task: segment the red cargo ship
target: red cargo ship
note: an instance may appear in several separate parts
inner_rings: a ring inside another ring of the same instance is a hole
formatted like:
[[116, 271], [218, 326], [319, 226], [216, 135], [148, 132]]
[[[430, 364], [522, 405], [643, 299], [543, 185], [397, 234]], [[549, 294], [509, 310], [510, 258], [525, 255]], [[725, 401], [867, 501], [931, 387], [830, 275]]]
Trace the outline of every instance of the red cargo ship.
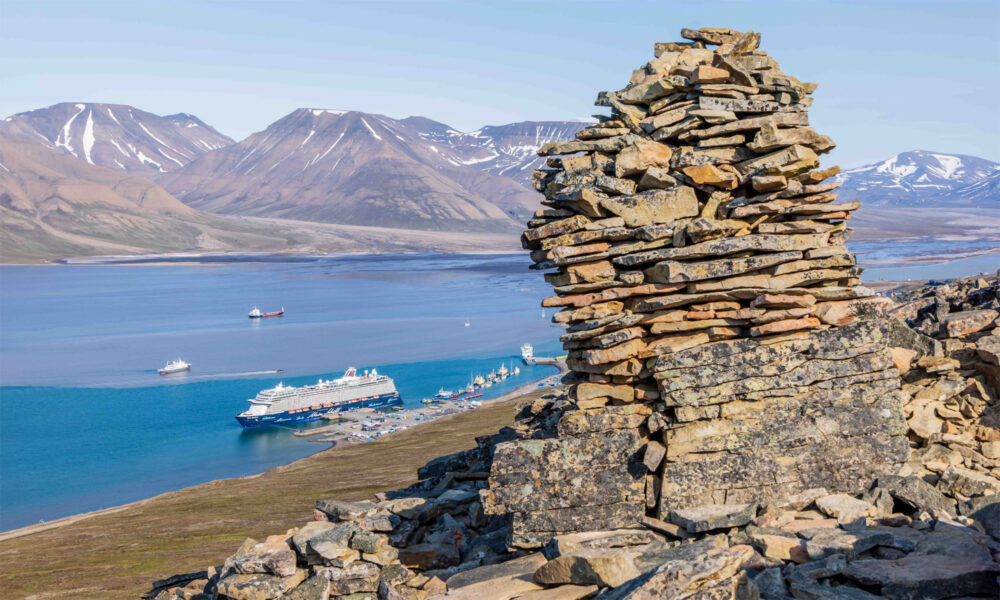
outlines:
[[255, 306], [249, 313], [249, 318], [254, 319], [274, 317], [283, 317], [285, 312], [283, 306], [280, 311], [268, 312], [263, 313]]

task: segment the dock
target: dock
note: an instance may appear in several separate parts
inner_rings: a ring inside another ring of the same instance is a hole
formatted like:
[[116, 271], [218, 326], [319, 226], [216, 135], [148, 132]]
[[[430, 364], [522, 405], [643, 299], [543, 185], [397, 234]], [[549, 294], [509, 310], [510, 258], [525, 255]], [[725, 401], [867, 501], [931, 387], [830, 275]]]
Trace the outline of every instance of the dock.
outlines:
[[566, 355], [558, 357], [534, 357], [534, 364], [555, 366], [559, 368], [560, 372], [564, 372], [568, 370], [565, 361]]
[[[443, 417], [468, 410], [474, 410], [475, 406], [461, 400], [443, 400], [438, 404], [417, 408], [399, 409], [387, 412], [381, 412], [370, 409], [357, 409], [335, 413], [328, 416], [329, 424], [300, 431], [292, 432], [295, 437], [308, 437], [310, 442], [338, 445], [365, 442]], [[556, 366], [559, 370], [556, 374], [525, 384], [496, 398], [476, 401], [480, 404], [485, 404], [502, 401], [525, 394], [538, 388], [558, 385], [566, 369], [564, 357], [551, 358], [543, 357], [536, 360], [541, 364]]]

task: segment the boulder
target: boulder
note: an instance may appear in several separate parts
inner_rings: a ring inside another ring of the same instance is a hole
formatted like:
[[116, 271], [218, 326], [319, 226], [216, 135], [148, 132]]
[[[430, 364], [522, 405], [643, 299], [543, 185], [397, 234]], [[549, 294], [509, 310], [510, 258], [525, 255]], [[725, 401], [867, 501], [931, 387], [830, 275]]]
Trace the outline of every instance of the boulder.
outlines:
[[754, 550], [748, 546], [734, 546], [697, 555], [689, 559], [671, 560], [602, 596], [602, 600], [647, 600], [678, 599], [694, 597], [736, 599], [755, 591], [742, 569], [744, 564], [754, 556]]
[[922, 512], [927, 512], [933, 515], [955, 515], [955, 503], [946, 497], [937, 489], [919, 477], [913, 476], [904, 477], [893, 475], [887, 475], [879, 478], [876, 483], [876, 487], [886, 490], [892, 497], [910, 507], [911, 511]]
[[983, 526], [984, 530], [995, 539], [1000, 540], [1000, 494], [992, 494], [994, 495], [981, 496], [959, 503], [957, 510], [959, 514], [973, 519]]
[[855, 498], [846, 494], [833, 494], [816, 499], [816, 506], [825, 514], [831, 517], [837, 518], [839, 523], [843, 524], [853, 522], [864, 517], [874, 515], [874, 507], [869, 503]]
[[956, 312], [946, 315], [941, 323], [941, 333], [951, 338], [958, 338], [987, 329], [992, 328], [1000, 315], [997, 310], [987, 309]]
[[606, 587], [617, 587], [634, 578], [640, 574], [629, 552], [619, 549], [600, 549], [590, 548], [577, 550], [570, 554], [561, 555], [538, 568], [534, 575], [535, 582], [543, 585], [564, 584], [590, 585], [594, 584]]
[[288, 545], [288, 536], [276, 535], [268, 537], [264, 542], [255, 545], [248, 551], [236, 557], [234, 563], [234, 567], [238, 572], [247, 574], [252, 573], [268, 573], [284, 577], [295, 575], [297, 558], [295, 551]]
[[1000, 480], [979, 472], [963, 468], [952, 466], [943, 473], [937, 485], [938, 489], [950, 496], [960, 498], [969, 498], [977, 496], [996, 494], [1000, 493]]

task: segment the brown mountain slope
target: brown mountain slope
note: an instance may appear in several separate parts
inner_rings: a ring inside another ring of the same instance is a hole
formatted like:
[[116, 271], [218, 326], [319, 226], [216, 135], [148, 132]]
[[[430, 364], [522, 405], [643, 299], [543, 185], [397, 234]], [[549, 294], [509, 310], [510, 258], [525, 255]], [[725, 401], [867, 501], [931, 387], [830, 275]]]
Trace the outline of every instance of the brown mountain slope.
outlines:
[[221, 216], [201, 212], [183, 204], [154, 182], [95, 166], [43, 144], [0, 136], [0, 263], [33, 262], [76, 256], [219, 251], [254, 251], [314, 253], [356, 251], [373, 252], [426, 250], [441, 251], [466, 251], [488, 249], [514, 249], [516, 240], [513, 236], [490, 234], [462, 234], [309, 223], [291, 221]]
[[184, 167], [158, 177], [157, 182], [194, 208], [219, 213], [275, 217], [348, 224], [446, 231], [518, 231], [526, 215], [537, 207], [537, 196], [514, 180], [477, 170], [461, 152], [430, 138], [426, 120], [395, 120], [380, 115], [320, 109], [299, 109], [237, 144], [204, 155]]
[[0, 258], [3, 262], [30, 261], [66, 256], [102, 254], [131, 254], [149, 252], [174, 252], [186, 250], [257, 249], [282, 249], [288, 242], [261, 224], [247, 224], [202, 213], [183, 204], [159, 186], [146, 180], [88, 164], [72, 156], [30, 141], [0, 137]]
[[76, 157], [87, 163], [131, 174], [147, 177], [174, 169], [207, 152], [232, 144], [233, 140], [215, 130], [194, 116], [182, 113], [166, 116], [160, 116], [126, 105], [94, 103], [60, 103], [52, 106], [16, 114], [6, 118], [0, 125], [0, 129], [7, 137], [19, 137], [40, 143]]

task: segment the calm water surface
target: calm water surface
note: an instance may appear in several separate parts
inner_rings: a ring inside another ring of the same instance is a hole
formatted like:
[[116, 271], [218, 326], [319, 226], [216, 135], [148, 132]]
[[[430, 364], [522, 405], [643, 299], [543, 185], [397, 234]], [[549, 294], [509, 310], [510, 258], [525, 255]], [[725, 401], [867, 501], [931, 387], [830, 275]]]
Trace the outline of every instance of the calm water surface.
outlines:
[[[484, 373], [517, 360], [519, 345], [530, 341], [539, 355], [559, 355], [558, 334], [538, 305], [551, 290], [523, 255], [398, 255], [272, 258], [272, 262], [228, 263], [223, 261], [201, 266], [68, 266], [0, 267], [0, 530], [128, 502], [213, 479], [251, 474], [306, 456], [324, 447], [279, 428], [243, 431], [233, 418], [258, 390], [280, 382], [297, 386], [340, 375], [346, 367], [376, 368], [394, 378], [407, 406], [415, 407], [442, 387], [453, 389], [467, 384], [471, 373]], [[965, 249], [952, 242], [851, 243], [861, 263], [879, 261], [864, 272], [865, 280], [947, 278], [994, 270], [1000, 265], [1000, 253], [916, 266], [899, 266], [901, 258]], [[488, 390], [491, 398], [553, 372], [551, 367], [522, 367], [522, 374]], [[157, 376], [156, 369], [177, 356], [194, 364], [191, 374], [166, 378]], [[254, 304], [266, 311], [287, 308], [285, 318], [251, 321], [245, 315]]]
[[[278, 428], [244, 432], [233, 418], [258, 390], [279, 383], [300, 385], [340, 375], [349, 366], [376, 368], [393, 378], [408, 407], [444, 388], [464, 387], [472, 373], [484, 373], [519, 360], [518, 346], [529, 341], [540, 355], [557, 354], [559, 330], [542, 317], [539, 305], [548, 288], [523, 255], [481, 256], [408, 255], [333, 257], [301, 262], [199, 266], [78, 266], [0, 267], [0, 530], [114, 505], [217, 478], [251, 474], [300, 458], [325, 447]], [[551, 367], [522, 367], [521, 375], [487, 389], [492, 397], [554, 372]], [[194, 364], [191, 374], [167, 378], [156, 375], [156, 368], [178, 356]], [[253, 322], [245, 315], [254, 304], [265, 310], [287, 309], [287, 317]]]

